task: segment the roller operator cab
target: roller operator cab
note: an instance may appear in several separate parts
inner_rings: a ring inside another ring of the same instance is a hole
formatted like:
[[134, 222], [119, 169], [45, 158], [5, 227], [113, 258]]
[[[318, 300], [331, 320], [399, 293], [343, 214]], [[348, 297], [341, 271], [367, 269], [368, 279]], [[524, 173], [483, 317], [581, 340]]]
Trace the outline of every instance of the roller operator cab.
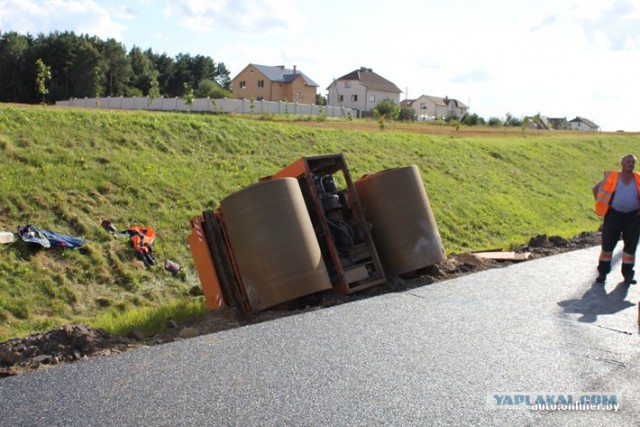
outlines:
[[387, 170], [365, 176], [353, 183], [342, 154], [302, 157], [280, 171], [226, 197], [215, 211], [207, 210], [191, 220], [192, 232], [188, 239], [208, 307], [213, 311], [225, 303], [247, 313], [255, 312], [290, 301], [305, 295], [328, 290], [348, 294], [385, 283], [390, 276], [413, 274], [444, 259], [445, 253], [417, 166]]

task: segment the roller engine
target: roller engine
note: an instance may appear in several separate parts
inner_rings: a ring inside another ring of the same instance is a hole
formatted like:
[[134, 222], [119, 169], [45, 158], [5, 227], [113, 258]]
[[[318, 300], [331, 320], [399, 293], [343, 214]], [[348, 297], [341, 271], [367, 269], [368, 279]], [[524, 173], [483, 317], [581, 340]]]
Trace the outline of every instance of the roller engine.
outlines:
[[355, 232], [344, 219], [343, 212], [347, 212], [348, 207], [345, 196], [343, 192], [339, 192], [336, 181], [332, 175], [325, 175], [321, 176], [313, 176], [313, 180], [321, 202], [324, 212], [324, 216], [330, 230], [332, 239], [340, 256], [343, 265], [350, 265], [352, 262], [349, 257], [349, 253], [356, 243], [362, 243], [362, 237], [356, 238]]

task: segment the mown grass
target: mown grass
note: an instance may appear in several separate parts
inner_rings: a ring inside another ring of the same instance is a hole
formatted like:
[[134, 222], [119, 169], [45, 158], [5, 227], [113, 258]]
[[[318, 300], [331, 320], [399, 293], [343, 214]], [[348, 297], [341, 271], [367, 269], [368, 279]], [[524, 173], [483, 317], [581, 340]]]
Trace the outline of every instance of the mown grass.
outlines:
[[[195, 295], [200, 286], [186, 241], [190, 218], [207, 208], [215, 208], [226, 195], [273, 173], [302, 156], [344, 153], [353, 177], [388, 168], [416, 164], [420, 169], [447, 252], [456, 252], [525, 243], [529, 237], [542, 233], [567, 237], [598, 227], [590, 189], [607, 168], [617, 168], [621, 154], [638, 151], [639, 135], [594, 133], [532, 132], [485, 136], [467, 136], [463, 133], [433, 134], [389, 126], [384, 130], [348, 130], [362, 128], [364, 122], [293, 123], [256, 118], [172, 113], [58, 109], [1, 105], [0, 110], [0, 231], [12, 231], [24, 223], [88, 239], [86, 255], [72, 250], [38, 250], [21, 242], [0, 246], [0, 340], [50, 328], [55, 325], [81, 321], [119, 333], [134, 325], [149, 334], [163, 327], [163, 318], [177, 316], [184, 319], [204, 313], [202, 298]], [[183, 270], [174, 276], [159, 266], [148, 270], [135, 258], [125, 239], [112, 237], [99, 227], [101, 219], [110, 219], [120, 230], [132, 225], [148, 225], [157, 231], [156, 251], [161, 265], [167, 258], [179, 262]]]

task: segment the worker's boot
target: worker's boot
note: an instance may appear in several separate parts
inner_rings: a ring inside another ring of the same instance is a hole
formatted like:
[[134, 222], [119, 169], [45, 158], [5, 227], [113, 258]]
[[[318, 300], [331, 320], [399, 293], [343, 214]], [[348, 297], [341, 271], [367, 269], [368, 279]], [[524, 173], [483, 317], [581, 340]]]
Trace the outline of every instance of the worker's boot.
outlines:
[[628, 285], [632, 285], [637, 283], [637, 282], [634, 278], [634, 270], [633, 265], [629, 264], [623, 264], [622, 267], [622, 274], [624, 278], [624, 283]]
[[606, 279], [606, 275], [611, 271], [611, 263], [606, 261], [599, 261], [598, 267], [598, 271], [599, 275], [597, 276], [596, 281], [598, 283], [604, 283]]

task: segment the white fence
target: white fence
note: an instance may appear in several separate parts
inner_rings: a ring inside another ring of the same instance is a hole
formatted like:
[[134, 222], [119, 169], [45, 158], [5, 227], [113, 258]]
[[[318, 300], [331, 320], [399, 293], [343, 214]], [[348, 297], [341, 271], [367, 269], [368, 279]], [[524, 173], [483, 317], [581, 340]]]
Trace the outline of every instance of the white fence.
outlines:
[[71, 99], [67, 101], [57, 101], [56, 106], [70, 107], [141, 110], [185, 111], [202, 112], [252, 114], [293, 114], [324, 115], [330, 117], [357, 117], [357, 110], [335, 106], [324, 106], [286, 102], [256, 101], [245, 99], [220, 99], [196, 98], [190, 108], [183, 98], [156, 98], [152, 99], [148, 97], [104, 97], [98, 98]]

